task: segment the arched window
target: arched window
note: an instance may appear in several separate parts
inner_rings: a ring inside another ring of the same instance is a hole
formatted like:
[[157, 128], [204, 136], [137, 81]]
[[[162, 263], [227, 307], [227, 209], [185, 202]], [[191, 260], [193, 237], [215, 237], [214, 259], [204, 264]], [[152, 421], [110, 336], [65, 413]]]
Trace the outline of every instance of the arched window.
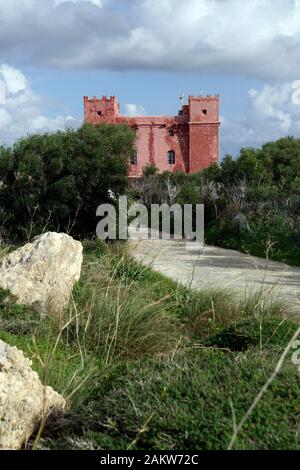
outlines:
[[173, 150], [169, 150], [167, 154], [168, 162], [170, 165], [174, 165], [175, 163], [175, 152]]

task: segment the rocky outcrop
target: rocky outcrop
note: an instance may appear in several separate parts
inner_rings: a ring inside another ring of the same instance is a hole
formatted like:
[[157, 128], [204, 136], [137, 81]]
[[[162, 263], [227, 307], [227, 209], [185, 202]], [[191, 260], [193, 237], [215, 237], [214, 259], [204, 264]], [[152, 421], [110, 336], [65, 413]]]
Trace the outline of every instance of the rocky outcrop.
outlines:
[[66, 234], [62, 233], [48, 232], [36, 238], [33, 243], [29, 243], [11, 253], [2, 259], [0, 265], [0, 287], [3, 289], [8, 289], [19, 304], [37, 305], [42, 314], [50, 311], [55, 312], [59, 312], [68, 301], [75, 282], [79, 280], [80, 276], [82, 261], [82, 244]]
[[32, 370], [30, 360], [24, 357], [23, 352], [14, 347], [12, 347], [0, 340], [0, 449], [18, 449], [22, 447], [42, 421], [53, 412], [62, 412], [65, 406], [65, 399], [50, 387], [42, 385], [37, 373]]

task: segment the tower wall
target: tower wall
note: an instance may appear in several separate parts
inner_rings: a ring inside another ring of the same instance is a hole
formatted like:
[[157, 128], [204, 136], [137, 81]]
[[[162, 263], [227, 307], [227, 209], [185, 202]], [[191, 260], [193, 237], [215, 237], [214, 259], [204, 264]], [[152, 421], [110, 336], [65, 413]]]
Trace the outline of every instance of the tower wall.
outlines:
[[212, 165], [218, 163], [219, 159], [219, 96], [208, 96], [206, 97], [190, 97], [189, 100], [190, 118], [189, 125], [189, 172], [193, 173], [199, 171]]
[[104, 96], [99, 99], [97, 97], [89, 98], [84, 96], [84, 116], [85, 122], [88, 122], [94, 124], [106, 123], [111, 124], [115, 123], [117, 117], [119, 113], [119, 106], [117, 98], [113, 96], [109, 97]]
[[[219, 96], [196, 97], [190, 96], [188, 104], [183, 106], [176, 117], [164, 116], [154, 116], [132, 117], [119, 115], [119, 105], [116, 97], [92, 98], [84, 97], [84, 111], [85, 121], [95, 125], [103, 123], [112, 124], [126, 124], [136, 130], [137, 135], [136, 139], [137, 163], [129, 165], [129, 176], [138, 177], [142, 175], [143, 169], [147, 164], [155, 164], [160, 172], [167, 171], [181, 171], [185, 173], [195, 173], [219, 161]], [[175, 164], [168, 163], [168, 152], [171, 150], [175, 152]]]

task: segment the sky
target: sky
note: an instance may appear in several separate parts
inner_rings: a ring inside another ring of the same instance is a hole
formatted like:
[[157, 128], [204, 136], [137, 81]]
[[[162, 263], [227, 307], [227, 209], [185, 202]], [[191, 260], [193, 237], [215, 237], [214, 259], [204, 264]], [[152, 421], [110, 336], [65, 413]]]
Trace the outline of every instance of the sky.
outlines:
[[83, 118], [83, 96], [117, 95], [119, 99], [122, 113], [132, 115], [174, 115], [179, 111], [179, 95], [219, 94], [221, 106], [221, 154], [237, 155], [241, 147], [252, 146], [257, 147], [268, 141], [288, 135], [300, 136], [300, 0], [66, 0], [0, 0], [0, 144], [11, 144], [26, 133], [50, 131], [80, 126]]

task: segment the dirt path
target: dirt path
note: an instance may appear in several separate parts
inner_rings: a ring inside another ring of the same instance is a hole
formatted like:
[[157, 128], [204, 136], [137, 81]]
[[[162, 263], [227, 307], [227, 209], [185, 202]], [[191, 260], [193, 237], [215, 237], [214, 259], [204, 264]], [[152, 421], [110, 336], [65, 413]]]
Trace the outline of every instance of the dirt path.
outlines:
[[240, 253], [236, 251], [210, 246], [201, 247], [193, 242], [170, 240], [130, 240], [129, 244], [131, 252], [135, 259], [147, 265], [151, 265], [153, 269], [173, 279], [197, 289], [208, 288], [229, 288], [239, 295], [244, 295], [248, 292], [264, 288], [268, 294], [290, 304], [290, 311], [300, 319], [300, 267], [291, 267], [282, 263], [270, 261]]

